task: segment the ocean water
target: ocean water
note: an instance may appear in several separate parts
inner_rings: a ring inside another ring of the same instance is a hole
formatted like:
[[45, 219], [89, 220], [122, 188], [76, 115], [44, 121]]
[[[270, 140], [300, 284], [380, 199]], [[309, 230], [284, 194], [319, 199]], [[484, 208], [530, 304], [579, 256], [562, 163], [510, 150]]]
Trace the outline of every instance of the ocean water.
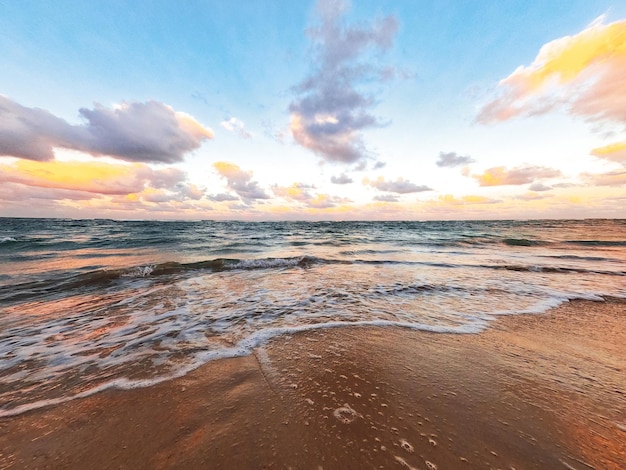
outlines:
[[539, 314], [570, 299], [606, 300], [612, 297], [626, 297], [626, 220], [425, 222], [177, 222], [0, 218], [0, 417], [83, 396], [111, 387], [128, 388], [145, 386], [180, 376], [210, 360], [247, 354], [272, 337], [306, 329], [364, 325], [396, 326], [439, 333], [480, 334], [497, 316], [527, 313]]

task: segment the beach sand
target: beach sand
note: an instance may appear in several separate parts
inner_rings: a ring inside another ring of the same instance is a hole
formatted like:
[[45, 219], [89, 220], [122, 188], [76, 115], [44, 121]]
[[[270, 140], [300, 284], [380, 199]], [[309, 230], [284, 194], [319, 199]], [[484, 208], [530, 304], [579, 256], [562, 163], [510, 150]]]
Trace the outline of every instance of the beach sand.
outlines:
[[106, 391], [86, 398], [0, 420], [0, 468], [155, 468], [266, 468], [333, 469], [396, 468], [436, 469], [473, 468], [530, 469], [626, 469], [626, 301], [578, 301], [564, 304], [546, 314], [499, 317], [486, 332], [476, 335], [436, 334], [397, 328], [346, 328], [319, 330], [277, 338], [250, 356], [212, 362], [179, 379], [142, 389]]

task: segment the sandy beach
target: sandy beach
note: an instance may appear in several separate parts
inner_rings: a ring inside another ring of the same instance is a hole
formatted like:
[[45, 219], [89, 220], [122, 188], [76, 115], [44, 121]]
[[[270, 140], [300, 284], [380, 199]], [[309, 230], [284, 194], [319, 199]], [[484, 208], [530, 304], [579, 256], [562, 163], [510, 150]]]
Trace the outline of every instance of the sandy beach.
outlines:
[[246, 357], [211, 362], [182, 378], [143, 389], [114, 390], [0, 420], [0, 468], [229, 468], [296, 468], [301, 469], [392, 468], [438, 469], [461, 468], [545, 469], [623, 469], [626, 458], [626, 301], [614, 300], [604, 302], [574, 301], [543, 314], [499, 317], [488, 330], [478, 335], [436, 334], [397, 328], [349, 328], [317, 330], [278, 338]]

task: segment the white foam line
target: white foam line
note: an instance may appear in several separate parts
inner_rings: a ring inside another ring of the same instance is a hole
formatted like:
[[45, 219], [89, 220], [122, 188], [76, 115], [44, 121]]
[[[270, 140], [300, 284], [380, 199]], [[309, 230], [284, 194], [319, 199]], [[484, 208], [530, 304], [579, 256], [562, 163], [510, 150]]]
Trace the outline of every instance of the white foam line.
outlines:
[[197, 354], [194, 362], [172, 374], [151, 379], [136, 380], [132, 381], [126, 378], [116, 379], [72, 396], [38, 401], [22, 405], [9, 409], [0, 410], [0, 418], [15, 416], [30, 411], [45, 407], [57, 405], [76, 399], [84, 398], [109, 389], [120, 389], [124, 390], [144, 388], [181, 377], [209, 362], [214, 360], [238, 357], [250, 355], [254, 350], [276, 337], [283, 335], [289, 335], [312, 330], [346, 327], [364, 326], [383, 327], [397, 327], [436, 333], [465, 334], [473, 334], [481, 332], [486, 328], [487, 322], [482, 320], [475, 321], [473, 325], [464, 325], [456, 327], [451, 327], [380, 320], [374, 321], [342, 322], [330, 322], [292, 327], [272, 328], [259, 331], [240, 341], [236, 346], [213, 351], [205, 351]]

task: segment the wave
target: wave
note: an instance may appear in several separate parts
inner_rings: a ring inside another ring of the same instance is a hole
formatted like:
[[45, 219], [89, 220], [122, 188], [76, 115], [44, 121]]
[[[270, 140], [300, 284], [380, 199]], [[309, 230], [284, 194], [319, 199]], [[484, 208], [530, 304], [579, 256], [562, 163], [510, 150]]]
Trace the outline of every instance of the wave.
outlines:
[[253, 333], [232, 346], [214, 350], [198, 349], [190, 363], [182, 366], [172, 373], [155, 377], [150, 379], [130, 379], [126, 377], [120, 377], [92, 387], [79, 393], [46, 400], [41, 400], [13, 407], [0, 407], [0, 418], [15, 416], [29, 411], [59, 404], [93, 395], [106, 390], [115, 389], [127, 390], [148, 387], [184, 376], [194, 370], [211, 361], [222, 359], [247, 356], [274, 338], [285, 335], [291, 335], [314, 330], [351, 327], [390, 327], [403, 328], [434, 333], [461, 334], [476, 334], [486, 329], [490, 319], [476, 318], [466, 324], [455, 326], [433, 325], [429, 324], [382, 320], [348, 321], [333, 321], [313, 324], [285, 327], [266, 328]]
[[564, 242], [573, 245], [585, 246], [612, 247], [626, 247], [626, 241], [622, 240], [569, 240]]
[[626, 276], [626, 271], [612, 271], [565, 267], [549, 266], [525, 265], [482, 265], [479, 267], [486, 267], [484, 268], [503, 270], [523, 272], [554, 273], [569, 274], [567, 273], [586, 274], [599, 274], [603, 275]]
[[616, 262], [620, 262], [621, 260], [614, 258], [610, 258], [598, 256], [591, 256], [569, 255], [541, 255], [541, 257], [546, 258], [560, 259], [580, 261], [601, 261]]
[[547, 243], [541, 241], [523, 238], [506, 238], [502, 240], [503, 244], [510, 246], [537, 246], [544, 245]]
[[75, 289], [83, 289], [98, 288], [109, 285], [117, 281], [124, 280], [172, 275], [195, 271], [221, 272], [222, 271], [287, 268], [299, 267], [306, 268], [318, 263], [322, 263], [326, 261], [310, 256], [300, 256], [289, 258], [241, 259], [230, 259], [222, 258], [188, 263], [168, 262], [156, 264], [150, 264], [121, 269], [100, 269], [85, 273], [64, 273], [51, 277], [9, 286], [0, 286], [0, 302], [15, 302], [44, 296]]
[[181, 275], [195, 271], [218, 272], [300, 268], [307, 269], [317, 265], [391, 265], [426, 266], [446, 269], [465, 268], [502, 270], [535, 273], [572, 274], [589, 274], [619, 276], [626, 276], [626, 271], [615, 271], [555, 266], [547, 266], [515, 264], [453, 264], [441, 262], [390, 260], [371, 260], [355, 258], [341, 259], [326, 259], [308, 255], [282, 258], [239, 259], [219, 258], [188, 263], [168, 262], [135, 266], [121, 269], [98, 269], [88, 272], [57, 273], [49, 277], [12, 285], [0, 286], [0, 302], [13, 302], [36, 298], [75, 289], [94, 289], [129, 280], [147, 278], [158, 280], [173, 275]]

